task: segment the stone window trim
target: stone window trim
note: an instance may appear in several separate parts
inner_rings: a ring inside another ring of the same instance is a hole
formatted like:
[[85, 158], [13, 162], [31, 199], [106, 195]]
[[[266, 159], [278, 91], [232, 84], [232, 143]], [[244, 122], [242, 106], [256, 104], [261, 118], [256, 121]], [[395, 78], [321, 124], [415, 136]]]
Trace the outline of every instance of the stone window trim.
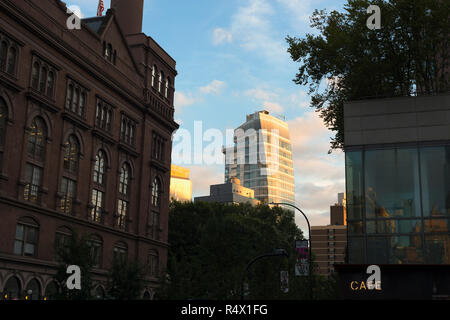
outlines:
[[112, 134], [113, 130], [115, 117], [114, 116], [116, 107], [112, 104], [107, 101], [103, 98], [97, 95], [96, 96], [96, 100], [94, 118], [94, 127], [103, 131], [109, 134]]
[[138, 121], [133, 118], [124, 112], [122, 110], [120, 113], [120, 141], [134, 148], [136, 147], [137, 135]]
[[24, 44], [11, 36], [6, 34], [2, 31], [0, 31], [0, 72], [13, 78], [17, 80], [19, 65], [20, 58], [21, 54], [21, 49]]
[[[87, 109], [89, 105], [89, 97], [90, 89], [73, 78], [69, 75], [67, 75], [67, 80], [65, 98], [65, 110], [85, 120], [86, 119]], [[75, 101], [77, 104], [74, 111], [74, 105]], [[78, 92], [78, 97], [75, 96], [76, 92]], [[84, 104], [81, 103], [83, 97]]]
[[[35, 51], [32, 51], [32, 57], [30, 79], [30, 89], [48, 98], [53, 101], [55, 101], [55, 96], [58, 79], [58, 73], [61, 68], [51, 63], [41, 55]], [[50, 88], [49, 83], [51, 73], [53, 76], [52, 85]]]

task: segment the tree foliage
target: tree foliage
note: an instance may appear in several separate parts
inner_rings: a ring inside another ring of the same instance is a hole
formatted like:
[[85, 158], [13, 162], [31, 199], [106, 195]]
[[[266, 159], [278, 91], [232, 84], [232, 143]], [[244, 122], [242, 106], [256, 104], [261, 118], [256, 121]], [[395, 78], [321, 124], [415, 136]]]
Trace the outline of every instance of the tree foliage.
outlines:
[[110, 299], [119, 300], [135, 300], [140, 299], [141, 292], [143, 288], [143, 280], [145, 276], [145, 269], [138, 262], [119, 259], [114, 259], [111, 267], [109, 271], [107, 292]]
[[[158, 294], [162, 299], [240, 299], [243, 280], [249, 284], [249, 294], [246, 299], [283, 299], [308, 297], [308, 282], [294, 277], [295, 253], [295, 240], [303, 238], [302, 231], [295, 225], [293, 212], [261, 205], [254, 207], [245, 204], [233, 205], [214, 203], [184, 203], [172, 202], [169, 215], [169, 235], [168, 280]], [[250, 268], [248, 274], [245, 274], [247, 264], [257, 256], [268, 253], [273, 253], [275, 249], [285, 249], [290, 257], [272, 257], [259, 260]], [[280, 273], [283, 269], [289, 271], [291, 290], [287, 294], [280, 291]]]
[[[300, 85], [308, 85], [312, 97], [310, 106], [316, 109], [329, 129], [337, 133], [330, 143], [333, 149], [342, 148], [344, 140], [343, 119], [343, 106], [345, 102], [365, 98], [401, 96], [409, 96], [417, 94], [435, 94], [450, 91], [449, 26], [450, 1], [423, 0], [348, 0], [342, 12], [333, 11], [328, 13], [324, 10], [316, 10], [311, 17], [311, 27], [316, 28], [319, 34], [307, 34], [304, 38], [286, 37], [289, 47], [288, 51], [294, 61], [299, 62], [300, 66], [294, 82]], [[371, 4], [380, 6], [381, 12], [381, 29], [369, 30], [365, 24], [370, 15], [366, 11]]]
[[[91, 299], [92, 282], [91, 277], [91, 271], [93, 264], [93, 260], [91, 256], [89, 243], [86, 237], [75, 232], [68, 240], [68, 242], [56, 247], [57, 260], [60, 262], [57, 268], [57, 272], [54, 278], [59, 287], [59, 291], [55, 298], [62, 300], [87, 300]], [[69, 290], [66, 286], [67, 278], [71, 275], [67, 274], [67, 267], [70, 265], [75, 265], [80, 267], [81, 273], [81, 290]]]

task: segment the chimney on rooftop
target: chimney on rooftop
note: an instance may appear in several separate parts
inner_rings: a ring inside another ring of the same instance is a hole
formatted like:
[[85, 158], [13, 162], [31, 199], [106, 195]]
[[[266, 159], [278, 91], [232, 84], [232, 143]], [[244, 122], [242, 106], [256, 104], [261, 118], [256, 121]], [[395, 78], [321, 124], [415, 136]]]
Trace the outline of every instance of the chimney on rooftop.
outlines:
[[137, 34], [142, 32], [143, 12], [144, 0], [111, 0], [111, 8], [113, 8], [115, 12], [116, 17], [124, 35]]

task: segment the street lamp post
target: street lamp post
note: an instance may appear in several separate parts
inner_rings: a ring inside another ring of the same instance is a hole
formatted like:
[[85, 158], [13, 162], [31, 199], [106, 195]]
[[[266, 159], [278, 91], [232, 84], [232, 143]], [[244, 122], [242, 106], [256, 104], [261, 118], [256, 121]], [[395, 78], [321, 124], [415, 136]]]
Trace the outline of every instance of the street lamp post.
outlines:
[[257, 261], [263, 258], [269, 257], [280, 256], [284, 256], [288, 257], [288, 253], [283, 249], [276, 249], [273, 253], [269, 253], [258, 256], [248, 263], [242, 278], [241, 285], [241, 300], [244, 300], [244, 280], [251, 266]]
[[306, 220], [308, 228], [309, 236], [308, 235], [309, 247], [310, 247], [308, 255], [309, 268], [310, 296], [311, 300], [313, 297], [313, 291], [312, 284], [313, 286], [312, 275], [312, 252], [311, 247], [312, 249], [311, 234], [311, 230], [310, 223], [305, 213], [299, 208], [294, 205], [287, 203], [281, 203], [271, 202], [270, 205], [284, 205], [292, 207], [298, 210], [303, 215]]

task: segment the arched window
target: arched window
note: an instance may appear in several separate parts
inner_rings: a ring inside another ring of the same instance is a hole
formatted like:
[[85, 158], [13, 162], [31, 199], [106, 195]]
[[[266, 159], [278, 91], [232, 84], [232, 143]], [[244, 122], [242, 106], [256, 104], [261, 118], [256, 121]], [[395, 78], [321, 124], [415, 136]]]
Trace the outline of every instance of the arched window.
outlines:
[[49, 300], [54, 300], [58, 297], [59, 287], [56, 281], [51, 281], [47, 286], [45, 290], [45, 297]]
[[[0, 97], [0, 148], [4, 146], [6, 131], [6, 125], [8, 112], [6, 103], [4, 99]], [[2, 152], [2, 149], [0, 149], [0, 152]]]
[[42, 185], [42, 178], [44, 169], [45, 151], [45, 147], [47, 134], [45, 125], [41, 118], [36, 117], [31, 124], [30, 131], [28, 138], [28, 160], [25, 166], [25, 174], [24, 178], [25, 184], [23, 195], [24, 200], [34, 202], [39, 202]]
[[106, 157], [104, 152], [101, 149], [97, 154], [96, 156], [94, 168], [94, 183], [101, 185], [104, 185], [105, 179], [105, 161]]
[[109, 62], [113, 61], [112, 60], [112, 55], [113, 53], [112, 46], [113, 45], [109, 44], [107, 46], [107, 53], [106, 57]]
[[74, 91], [74, 87], [71, 83], [70, 85], [69, 83], [67, 91], [66, 104], [66, 109], [71, 109], [71, 107]]
[[47, 96], [52, 97], [53, 97], [54, 85], [54, 74], [51, 70], [48, 75], [47, 82]]
[[62, 212], [67, 213], [73, 213], [73, 200], [76, 194], [78, 168], [79, 162], [80, 150], [78, 141], [75, 136], [71, 135], [66, 142], [64, 148], [64, 169], [62, 181], [61, 186], [61, 202], [60, 207]]
[[28, 284], [25, 291], [27, 301], [28, 300], [40, 300], [41, 296], [41, 287], [37, 279], [32, 279]]
[[155, 250], [150, 250], [148, 258], [148, 264], [149, 272], [151, 276], [157, 277], [159, 272], [159, 255], [157, 251]]
[[162, 93], [164, 75], [165, 74], [161, 71], [159, 75], [159, 81], [158, 92]]
[[19, 279], [15, 276], [12, 276], [12, 277], [8, 279], [4, 288], [4, 297], [8, 300], [16, 300], [20, 298], [21, 291], [21, 287]]
[[146, 291], [145, 292], [142, 299], [145, 300], [151, 300], [151, 296], [150, 292]]
[[102, 222], [102, 214], [104, 210], [105, 196], [105, 190], [106, 192], [105, 183], [105, 165], [106, 157], [104, 152], [101, 149], [96, 156], [94, 167], [94, 175], [93, 177], [94, 187], [92, 191], [91, 202], [92, 207], [91, 212], [91, 220], [97, 222]]
[[154, 65], [152, 69], [152, 81], [151, 79], [152, 83], [151, 86], [154, 87], [155, 87], [156, 83], [157, 69], [156, 65]]
[[43, 93], [47, 92], [46, 91], [47, 72], [47, 68], [43, 66], [40, 79], [40, 91]]
[[8, 44], [6, 41], [2, 41], [0, 45], [0, 71], [4, 71], [6, 66], [7, 57], [8, 49]]
[[30, 132], [28, 140], [28, 157], [41, 162], [44, 161], [45, 155], [46, 133], [46, 126], [41, 118], [36, 117], [33, 121], [30, 128]]
[[39, 82], [40, 70], [40, 66], [38, 62], [36, 62], [33, 64], [32, 75], [32, 87], [37, 90], [38, 90]]
[[68, 172], [72, 174], [76, 174], [78, 171], [79, 153], [80, 151], [78, 142], [76, 138], [72, 135], [71, 135], [66, 142], [64, 148], [64, 169]]
[[78, 115], [82, 117], [84, 116], [86, 100], [86, 93], [82, 92], [80, 96], [80, 100], [79, 104]]
[[8, 60], [7, 71], [10, 74], [15, 74], [15, 69], [17, 58], [17, 50], [15, 47], [11, 46], [9, 50]]
[[126, 163], [124, 163], [121, 168], [120, 172], [119, 181], [119, 194], [117, 214], [117, 226], [122, 229], [126, 229], [127, 225], [126, 224], [126, 220], [128, 216], [129, 208], [130, 190], [131, 170], [130, 166]]
[[168, 78], [166, 79], [165, 90], [165, 95], [164, 93], [165, 98], [168, 98], [169, 94], [169, 91], [171, 83], [170, 78]]
[[95, 290], [94, 298], [98, 300], [103, 300], [105, 297], [105, 292], [102, 286], [99, 285]]
[[152, 184], [152, 205], [156, 207], [158, 207], [160, 204], [161, 190], [161, 184], [159, 178], [155, 178]]
[[74, 95], [72, 103], [72, 112], [77, 113], [78, 113], [78, 109], [80, 92], [79, 88], [76, 88], [74, 92]]
[[119, 193], [124, 196], [128, 196], [129, 192], [130, 174], [130, 170], [131, 172], [129, 165], [126, 163], [124, 163], [122, 167], [120, 172], [119, 187]]
[[100, 268], [102, 265], [103, 246], [103, 242], [102, 238], [96, 235], [92, 235], [89, 240], [88, 242], [90, 249], [90, 254], [92, 261], [94, 267]]
[[126, 261], [128, 257], [128, 247], [126, 243], [122, 242], [117, 242], [114, 246], [114, 250], [113, 254], [114, 260], [119, 261]]
[[20, 219], [17, 224], [16, 229], [14, 245], [14, 254], [22, 256], [35, 256], [37, 251], [38, 240], [39, 230], [39, 226], [36, 221], [30, 218], [25, 217]]

